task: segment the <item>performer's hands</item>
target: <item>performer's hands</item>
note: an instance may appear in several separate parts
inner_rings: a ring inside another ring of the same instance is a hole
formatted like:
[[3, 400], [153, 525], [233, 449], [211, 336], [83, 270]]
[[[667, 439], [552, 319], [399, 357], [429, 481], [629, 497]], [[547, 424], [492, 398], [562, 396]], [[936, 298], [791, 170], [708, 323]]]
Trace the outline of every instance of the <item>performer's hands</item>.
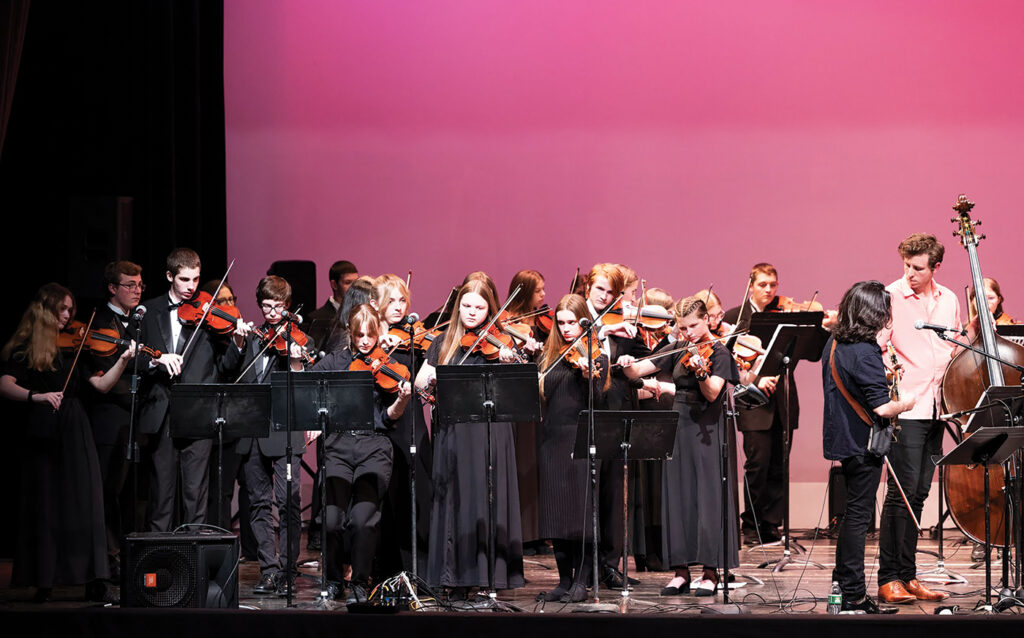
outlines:
[[605, 325], [601, 327], [600, 336], [602, 337], [614, 335], [631, 339], [635, 337], [637, 333], [637, 329], [635, 325], [624, 321], [613, 325]]
[[238, 319], [232, 336], [237, 347], [241, 349], [244, 345], [244, 339], [252, 332], [253, 324], [244, 322], [242, 319]]
[[379, 338], [378, 345], [382, 347], [384, 350], [389, 352], [401, 343], [403, 339], [395, 335], [388, 333], [384, 333]]
[[616, 365], [623, 368], [628, 368], [633, 366], [636, 362], [635, 356], [627, 355], [622, 355], [616, 360]]
[[135, 341], [131, 340], [127, 349], [121, 354], [120, 359], [122, 361], [126, 361], [134, 356], [137, 352], [137, 345]]
[[764, 377], [757, 383], [757, 387], [763, 391], [766, 395], [771, 396], [777, 388], [779, 377], [777, 376], [770, 377]]
[[63, 392], [48, 392], [50, 393], [34, 394], [32, 398], [33, 402], [50, 404], [55, 412], [60, 409], [63, 397]]
[[516, 355], [510, 348], [506, 347], [502, 347], [499, 351], [499, 361], [503, 363], [509, 363], [513, 362], [517, 359]]
[[181, 374], [183, 359], [181, 355], [174, 353], [164, 353], [153, 362], [164, 367], [171, 377]]

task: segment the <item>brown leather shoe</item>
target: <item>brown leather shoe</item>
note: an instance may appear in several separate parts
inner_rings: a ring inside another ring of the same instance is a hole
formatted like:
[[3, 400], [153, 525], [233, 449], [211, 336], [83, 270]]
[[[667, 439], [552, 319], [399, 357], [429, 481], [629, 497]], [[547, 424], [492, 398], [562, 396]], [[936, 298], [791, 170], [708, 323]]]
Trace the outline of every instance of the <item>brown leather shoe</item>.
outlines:
[[902, 582], [897, 580], [889, 582], [879, 587], [878, 592], [878, 599], [889, 604], [905, 604], [917, 600], [916, 596], [907, 591]]
[[949, 597], [949, 593], [932, 591], [926, 587], [917, 579], [909, 580], [905, 585], [906, 591], [914, 596], [919, 600], [928, 601], [942, 601]]

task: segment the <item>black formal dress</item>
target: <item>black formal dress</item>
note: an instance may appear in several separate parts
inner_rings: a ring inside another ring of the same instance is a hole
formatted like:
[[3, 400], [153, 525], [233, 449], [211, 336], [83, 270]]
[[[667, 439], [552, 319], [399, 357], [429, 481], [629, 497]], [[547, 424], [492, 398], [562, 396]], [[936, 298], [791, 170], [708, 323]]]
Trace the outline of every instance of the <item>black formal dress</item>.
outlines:
[[[101, 474], [90, 425], [79, 394], [88, 374], [77, 366], [64, 393], [61, 407], [56, 413], [48, 403], [33, 403], [28, 406], [28, 421], [25, 426], [25, 447], [15, 456], [22, 464], [23, 489], [19, 490], [17, 515], [11, 523], [17, 526], [11, 585], [49, 588], [58, 585], [83, 584], [109, 576]], [[54, 371], [30, 370], [25, 363], [22, 351], [15, 351], [3, 367], [2, 374], [13, 376], [18, 385], [36, 393], [60, 392], [68, 375], [74, 354], [57, 354]]]
[[[741, 524], [745, 532], [753, 534], [760, 527], [762, 540], [777, 540], [779, 527], [785, 514], [786, 504], [784, 500], [786, 480], [784, 458], [785, 449], [784, 440], [786, 421], [790, 423], [789, 441], [791, 450], [793, 432], [799, 425], [799, 399], [795, 382], [791, 386], [783, 376], [765, 406], [752, 409], [740, 408], [736, 425], [743, 436], [743, 448], [746, 459], [744, 466], [745, 488], [745, 507], [741, 517]], [[749, 328], [751, 315], [757, 311], [747, 300], [743, 306], [726, 311], [724, 321], [735, 325], [737, 332]], [[778, 309], [778, 296], [764, 310], [770, 311]]]
[[[573, 458], [579, 413], [588, 409], [588, 381], [575, 366], [563, 361], [552, 368], [544, 378], [544, 417], [542, 422], [538, 452], [539, 487], [539, 526], [541, 538], [580, 541], [591, 541], [593, 537], [589, 466], [588, 458]], [[595, 382], [594, 410], [603, 409], [605, 400], [604, 379], [607, 373], [607, 358], [603, 354], [599, 359], [603, 374]]]
[[[711, 375], [723, 378], [727, 384], [713, 403], [706, 400], [693, 373], [679, 362], [684, 350], [658, 360], [658, 367], [664, 371], [671, 371], [676, 387], [673, 409], [680, 412], [672, 459], [663, 463], [662, 516], [662, 555], [667, 564], [674, 568], [697, 564], [715, 568], [721, 567], [723, 557], [722, 544], [727, 532], [727, 569], [738, 566], [738, 549], [734, 507], [730, 503], [727, 509], [727, 525], [724, 533], [722, 521], [722, 442], [727, 433], [722, 406], [729, 385], [738, 382], [738, 372], [728, 349], [715, 343], [711, 361]], [[732, 486], [733, 477], [729, 475], [727, 493], [730, 502], [734, 493]]]
[[[433, 430], [433, 466], [434, 488], [429, 543], [427, 581], [433, 586], [460, 587], [486, 587], [488, 583], [488, 541], [490, 537], [487, 470], [488, 466], [487, 452], [488, 448], [487, 425], [478, 423], [458, 423], [450, 425], [435, 423]], [[524, 586], [520, 509], [515, 459], [513, 427], [510, 423], [493, 423], [491, 427], [491, 445], [494, 457], [494, 479], [496, 531], [494, 585], [498, 590]], [[427, 362], [437, 367], [443, 336], [438, 336], [427, 352]], [[481, 355], [472, 354], [465, 364], [488, 363]]]

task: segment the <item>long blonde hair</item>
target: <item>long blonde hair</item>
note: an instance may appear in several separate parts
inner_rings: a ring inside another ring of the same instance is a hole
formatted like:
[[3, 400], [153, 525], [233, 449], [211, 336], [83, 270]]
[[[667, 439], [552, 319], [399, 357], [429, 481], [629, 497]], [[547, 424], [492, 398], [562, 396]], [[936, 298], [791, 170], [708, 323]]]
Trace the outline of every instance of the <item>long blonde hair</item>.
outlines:
[[[491, 286], [484, 279], [479, 278], [468, 281], [459, 290], [449, 318], [450, 322], [442, 340], [438, 359], [439, 365], [445, 365], [451, 362], [461, 350], [460, 342], [467, 332], [460, 318], [460, 308], [462, 299], [466, 294], [473, 293], [480, 295], [486, 302], [488, 306], [488, 319], [496, 314], [499, 307]], [[500, 319], [495, 325], [500, 329], [501, 325]]]
[[38, 371], [50, 371], [55, 370], [54, 362], [57, 354], [58, 318], [60, 307], [64, 300], [70, 297], [72, 301], [71, 318], [75, 313], [74, 297], [69, 289], [57, 283], [48, 283], [41, 287], [33, 300], [25, 311], [15, 332], [0, 352], [0, 358], [7, 362], [23, 346], [24, 350], [16, 355], [19, 359], [23, 359], [29, 368]]
[[398, 291], [406, 305], [406, 313], [407, 315], [411, 307], [411, 298], [409, 289], [404, 279], [394, 274], [383, 274], [374, 279], [373, 297], [383, 322], [384, 320], [384, 312], [386, 307], [390, 302], [393, 292]]

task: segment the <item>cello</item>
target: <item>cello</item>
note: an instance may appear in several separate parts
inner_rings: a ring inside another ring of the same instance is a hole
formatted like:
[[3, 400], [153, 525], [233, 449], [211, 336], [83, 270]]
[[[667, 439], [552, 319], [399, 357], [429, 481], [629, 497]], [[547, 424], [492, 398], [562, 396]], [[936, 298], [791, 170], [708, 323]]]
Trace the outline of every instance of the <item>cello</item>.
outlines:
[[[956, 355], [947, 366], [941, 385], [943, 409], [948, 413], [975, 408], [979, 399], [990, 386], [1020, 385], [1020, 376], [1014, 369], [995, 360], [965, 349]], [[944, 492], [953, 521], [962, 532], [977, 543], [985, 543], [984, 470], [982, 466], [953, 465], [945, 468]], [[975, 297], [976, 308], [988, 309], [984, 285], [976, 246], [985, 235], [977, 235], [974, 228], [982, 222], [971, 219], [970, 212], [974, 204], [961, 194], [953, 208], [958, 214], [950, 220], [959, 226], [955, 233], [968, 254]], [[1024, 347], [996, 334], [990, 312], [979, 314], [979, 334], [971, 344], [987, 353], [1019, 365], [1024, 364]], [[990, 471], [991, 545], [1005, 547], [1006, 530], [1005, 509], [1005, 467], [991, 466]], [[973, 432], [964, 432], [964, 439]]]

